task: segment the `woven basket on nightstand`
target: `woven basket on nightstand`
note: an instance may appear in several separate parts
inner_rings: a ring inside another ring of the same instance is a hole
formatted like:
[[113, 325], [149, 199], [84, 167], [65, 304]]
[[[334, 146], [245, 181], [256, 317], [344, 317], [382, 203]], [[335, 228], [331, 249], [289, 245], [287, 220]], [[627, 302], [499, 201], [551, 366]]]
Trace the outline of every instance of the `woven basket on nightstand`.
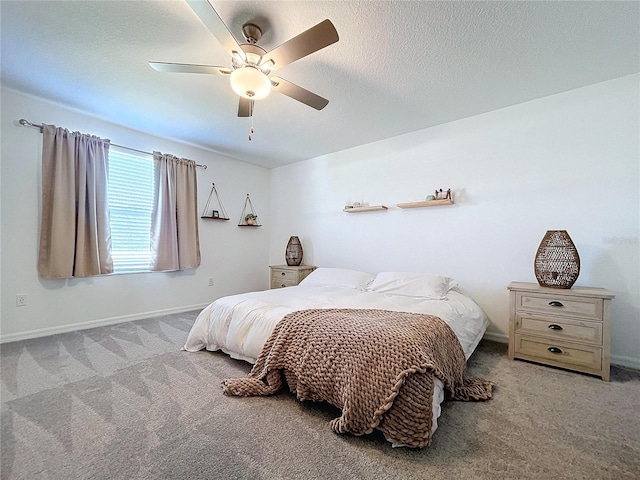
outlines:
[[534, 264], [534, 269], [537, 280], [540, 285], [546, 287], [568, 289], [572, 287], [578, 277], [580, 269], [580, 259], [574, 244], [566, 230], [552, 230], [547, 231], [536, 253]]
[[298, 236], [291, 236], [288, 243], [286, 248], [285, 255], [286, 262], [288, 266], [298, 266], [301, 264], [303, 256], [303, 251], [301, 243]]

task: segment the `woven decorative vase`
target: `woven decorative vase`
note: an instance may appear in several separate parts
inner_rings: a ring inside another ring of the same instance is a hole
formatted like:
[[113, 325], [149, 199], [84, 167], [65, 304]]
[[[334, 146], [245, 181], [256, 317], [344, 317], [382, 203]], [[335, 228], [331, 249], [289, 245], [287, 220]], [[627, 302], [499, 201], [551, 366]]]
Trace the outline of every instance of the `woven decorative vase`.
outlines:
[[534, 269], [537, 280], [541, 286], [555, 288], [568, 289], [572, 287], [578, 277], [580, 269], [580, 259], [574, 244], [566, 230], [549, 230], [545, 235], [537, 251], [534, 262]]
[[301, 243], [297, 236], [291, 236], [289, 240], [286, 248], [285, 257], [287, 265], [292, 266], [298, 266], [301, 264], [303, 256], [303, 251]]

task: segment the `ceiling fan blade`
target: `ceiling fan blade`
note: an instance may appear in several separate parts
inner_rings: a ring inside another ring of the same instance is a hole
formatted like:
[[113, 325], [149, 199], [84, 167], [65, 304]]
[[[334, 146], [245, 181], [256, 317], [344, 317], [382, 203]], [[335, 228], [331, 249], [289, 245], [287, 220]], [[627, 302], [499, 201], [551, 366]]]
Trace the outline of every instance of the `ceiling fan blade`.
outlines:
[[273, 70], [280, 68], [332, 44], [339, 40], [338, 34], [334, 26], [330, 20], [327, 19], [322, 22], [291, 39], [264, 55], [261, 65], [265, 65], [271, 61], [273, 65], [269, 68]]
[[254, 100], [248, 99], [244, 97], [239, 97], [238, 117], [251, 117], [253, 113], [254, 104]]
[[246, 56], [236, 40], [230, 32], [225, 24], [211, 4], [206, 0], [186, 0], [194, 12], [220, 43], [230, 56], [234, 57], [234, 54], [239, 55], [243, 61]]
[[296, 100], [318, 110], [323, 109], [329, 102], [328, 100], [313, 93], [288, 81], [278, 77], [270, 78], [272, 85], [272, 90], [276, 91]]
[[185, 73], [213, 74], [218, 75], [227, 75], [232, 73], [232, 69], [225, 67], [219, 66], [192, 64], [187, 64], [163, 62], [148, 62], [151, 67], [160, 72]]

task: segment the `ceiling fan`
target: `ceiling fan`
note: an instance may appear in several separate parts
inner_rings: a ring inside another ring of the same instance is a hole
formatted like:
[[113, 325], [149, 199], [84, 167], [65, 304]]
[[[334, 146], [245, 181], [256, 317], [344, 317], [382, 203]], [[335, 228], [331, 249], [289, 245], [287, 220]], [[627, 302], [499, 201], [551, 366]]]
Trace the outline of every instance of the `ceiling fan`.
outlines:
[[273, 90], [321, 111], [328, 103], [328, 100], [313, 93], [282, 78], [268, 76], [274, 71], [334, 43], [339, 40], [337, 32], [331, 21], [327, 19], [268, 52], [256, 44], [262, 36], [261, 28], [252, 23], [245, 23], [241, 30], [247, 43], [239, 44], [208, 0], [186, 0], [195, 13], [232, 58], [231, 68], [220, 66], [159, 62], [149, 62], [150, 66], [159, 72], [192, 73], [223, 75], [229, 75], [232, 88], [239, 96], [238, 117], [251, 117], [253, 113], [254, 101], [264, 98]]

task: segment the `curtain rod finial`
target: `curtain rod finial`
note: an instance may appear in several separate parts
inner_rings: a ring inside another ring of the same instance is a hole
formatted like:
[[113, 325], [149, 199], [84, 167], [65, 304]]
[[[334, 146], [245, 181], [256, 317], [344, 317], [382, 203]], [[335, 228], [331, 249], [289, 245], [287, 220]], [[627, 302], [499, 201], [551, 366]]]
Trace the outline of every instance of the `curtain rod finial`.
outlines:
[[24, 119], [20, 119], [19, 122], [20, 125], [25, 126], [29, 126], [37, 128], [39, 128], [42, 132], [44, 125], [38, 125], [28, 121], [29, 120]]

